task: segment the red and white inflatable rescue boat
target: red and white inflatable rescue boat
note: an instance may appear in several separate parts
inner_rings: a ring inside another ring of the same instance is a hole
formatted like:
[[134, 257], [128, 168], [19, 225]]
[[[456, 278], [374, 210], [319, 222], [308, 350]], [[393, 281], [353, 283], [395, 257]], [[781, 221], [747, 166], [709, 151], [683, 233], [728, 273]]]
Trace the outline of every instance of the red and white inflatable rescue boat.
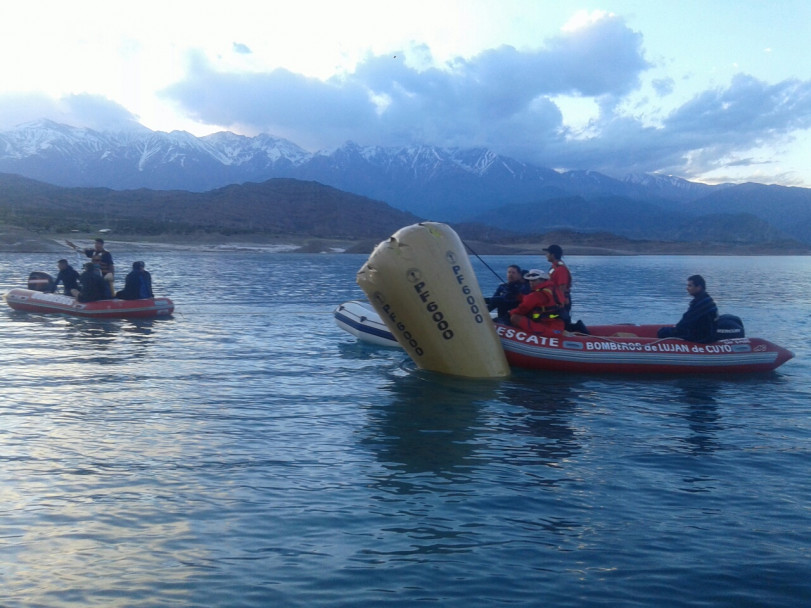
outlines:
[[793, 357], [792, 352], [761, 338], [733, 338], [706, 344], [690, 342], [677, 338], [658, 339], [656, 334], [662, 325], [616, 325], [588, 326], [590, 335], [563, 332], [560, 336], [548, 337], [526, 332], [514, 327], [496, 323], [496, 329], [508, 361], [514, 367], [582, 373], [746, 373], [772, 371]]
[[730, 337], [707, 344], [695, 343], [676, 338], [659, 339], [656, 334], [663, 325], [618, 325], [588, 326], [588, 333], [568, 332], [541, 335], [493, 322], [486, 313], [487, 309], [463, 243], [449, 225], [424, 222], [401, 229], [377, 246], [355, 278], [369, 300], [370, 307], [357, 302], [343, 304], [334, 311], [336, 324], [357, 337], [379, 344], [395, 343], [403, 348], [421, 369], [460, 376], [486, 378], [504, 377], [514, 367], [577, 373], [748, 373], [772, 371], [794, 356], [792, 352], [763, 339], [746, 337], [742, 326], [724, 335]]
[[[660, 339], [656, 337], [660, 325], [634, 325], [630, 324], [589, 326], [590, 335], [565, 332], [554, 338], [527, 332], [515, 327], [496, 323], [495, 327], [510, 367], [579, 373], [690, 373], [746, 373], [772, 371], [793, 357], [792, 352], [761, 338], [738, 338], [722, 340], [708, 344], [695, 343], [676, 338]], [[334, 312], [337, 325], [361, 340], [379, 345], [399, 346], [393, 334], [389, 332], [374, 309], [367, 302], [351, 301], [339, 306]]]
[[73, 297], [52, 293], [46, 293], [30, 289], [16, 288], [6, 293], [4, 298], [9, 306], [15, 310], [28, 312], [61, 314], [81, 317], [105, 319], [120, 318], [146, 318], [167, 317], [171, 315], [174, 309], [174, 303], [168, 298], [163, 297], [132, 300], [110, 299], [84, 303], [78, 301]]

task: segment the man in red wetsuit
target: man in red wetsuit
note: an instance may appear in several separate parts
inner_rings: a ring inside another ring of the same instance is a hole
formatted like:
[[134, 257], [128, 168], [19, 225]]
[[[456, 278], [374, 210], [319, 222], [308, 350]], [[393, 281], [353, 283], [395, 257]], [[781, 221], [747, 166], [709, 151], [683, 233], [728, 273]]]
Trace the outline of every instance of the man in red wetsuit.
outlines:
[[568, 268], [562, 260], [563, 252], [562, 248], [558, 244], [553, 244], [543, 250], [547, 255], [547, 260], [551, 265], [549, 272], [551, 282], [561, 290], [564, 298], [562, 316], [566, 322], [571, 322], [571, 291], [572, 279]]
[[518, 306], [509, 311], [511, 324], [524, 330], [549, 336], [559, 334], [564, 330], [565, 324], [560, 315], [562, 308], [560, 297], [556, 297], [556, 287], [551, 283], [547, 274], [533, 268], [523, 276], [529, 281], [531, 292], [522, 297]]

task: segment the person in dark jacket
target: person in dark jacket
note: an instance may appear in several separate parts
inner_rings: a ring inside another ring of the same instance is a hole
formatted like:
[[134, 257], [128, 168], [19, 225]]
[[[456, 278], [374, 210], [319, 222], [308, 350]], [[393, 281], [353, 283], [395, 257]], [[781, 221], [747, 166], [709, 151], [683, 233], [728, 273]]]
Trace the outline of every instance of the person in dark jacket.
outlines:
[[79, 302], [91, 302], [111, 298], [108, 282], [104, 280], [97, 266], [94, 263], [90, 262], [84, 265], [82, 274], [79, 277], [80, 289], [76, 297]]
[[658, 332], [658, 338], [678, 337], [690, 341], [702, 343], [707, 343], [715, 340], [716, 326], [718, 311], [716, 304], [706, 291], [706, 283], [702, 275], [692, 275], [687, 280], [687, 291], [693, 298], [687, 310], [676, 325], [663, 327]]
[[516, 265], [511, 265], [507, 267], [506, 282], [499, 285], [491, 297], [486, 299], [489, 312], [498, 308], [498, 319], [504, 322], [509, 322], [509, 310], [517, 306], [522, 296], [530, 293], [529, 283], [523, 277], [523, 273], [520, 267]]
[[151, 274], [145, 270], [145, 263], [142, 261], [135, 261], [132, 266], [132, 271], [126, 276], [124, 289], [116, 293], [116, 298], [128, 300], [153, 298]]
[[79, 290], [79, 273], [70, 265], [66, 259], [61, 259], [57, 261], [59, 272], [53, 285], [52, 292], [55, 292], [59, 283], [62, 283], [64, 290], [64, 294], [70, 296], [75, 296], [73, 290]]

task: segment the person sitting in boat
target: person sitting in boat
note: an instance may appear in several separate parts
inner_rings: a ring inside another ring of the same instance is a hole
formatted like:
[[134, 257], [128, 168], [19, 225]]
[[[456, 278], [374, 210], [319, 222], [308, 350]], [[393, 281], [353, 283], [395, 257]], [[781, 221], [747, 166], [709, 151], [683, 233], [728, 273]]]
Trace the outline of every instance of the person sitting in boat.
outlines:
[[499, 285], [494, 292], [492, 297], [486, 299], [489, 312], [497, 308], [498, 321], [509, 322], [509, 310], [517, 306], [521, 296], [530, 293], [530, 288], [528, 283], [523, 277], [523, 273], [519, 265], [512, 265], [508, 266], [506, 274], [507, 281]]
[[59, 283], [62, 283], [65, 295], [72, 296], [75, 289], [78, 293], [79, 287], [79, 273], [70, 265], [66, 259], [60, 259], [57, 263], [59, 271], [53, 284], [51, 292], [55, 292]]
[[70, 241], [66, 241], [67, 245], [78, 251], [82, 251], [86, 257], [90, 258], [100, 269], [102, 277], [110, 283], [110, 292], [114, 294], [114, 265], [111, 253], [104, 248], [104, 241], [101, 237], [94, 240], [94, 248], [89, 248], [81, 249]]
[[89, 262], [84, 265], [82, 274], [79, 277], [80, 290], [75, 290], [75, 296], [79, 302], [91, 302], [106, 299], [110, 299], [112, 296], [109, 290], [109, 283], [104, 280], [98, 267], [93, 262]]
[[676, 325], [663, 327], [658, 330], [658, 338], [678, 337], [692, 342], [707, 343], [716, 340], [716, 325], [718, 317], [718, 310], [716, 304], [707, 292], [705, 279], [700, 275], [693, 275], [687, 278], [686, 290], [693, 298], [687, 310]]
[[145, 270], [145, 263], [142, 261], [137, 261], [132, 263], [132, 271], [126, 276], [124, 289], [116, 293], [116, 298], [128, 300], [153, 298], [151, 274]]
[[550, 283], [548, 274], [536, 269], [532, 269], [523, 276], [530, 284], [530, 293], [524, 296], [517, 307], [509, 311], [511, 324], [527, 331], [550, 336], [559, 334], [565, 329], [565, 324], [561, 316], [563, 305], [559, 291]]

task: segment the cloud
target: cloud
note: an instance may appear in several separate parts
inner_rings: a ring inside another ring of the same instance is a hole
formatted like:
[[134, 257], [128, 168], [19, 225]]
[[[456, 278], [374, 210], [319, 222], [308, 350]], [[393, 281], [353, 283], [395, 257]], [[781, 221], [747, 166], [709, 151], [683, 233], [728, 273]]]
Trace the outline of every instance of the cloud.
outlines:
[[714, 140], [740, 142], [742, 138], [759, 139], [772, 134], [783, 134], [796, 129], [807, 129], [811, 127], [811, 82], [792, 79], [771, 85], [747, 75], [735, 76], [729, 88], [711, 90], [704, 92], [685, 104], [666, 119], [665, 126], [672, 131], [681, 131], [696, 134], [705, 133]]
[[[592, 169], [620, 177], [630, 172], [664, 172], [691, 178], [761, 166], [770, 153], [809, 135], [811, 127], [811, 81], [792, 79], [771, 84], [740, 73], [726, 84], [701, 92], [664, 115], [665, 96], [672, 105], [686, 83], [658, 73], [644, 92], [641, 85], [652, 65], [646, 60], [642, 35], [630, 29], [623, 19], [606, 13], [594, 13], [531, 48], [500, 47], [438, 63], [425, 44], [365, 56], [353, 69], [324, 80], [281, 68], [257, 73], [252, 49], [241, 42], [228, 42], [238, 61], [209, 60], [201, 51], [189, 52], [185, 76], [159, 93], [186, 117], [209, 127], [224, 128], [251, 135], [263, 132], [284, 137], [312, 151], [353, 141], [365, 145], [395, 146], [427, 143], [447, 147], [482, 146], [524, 161], [553, 168]], [[138, 118], [106, 97], [76, 94], [55, 100], [42, 95], [0, 94], [0, 129], [45, 116], [64, 123], [98, 129], [132, 128]]]
[[761, 146], [778, 146], [791, 140], [796, 132], [811, 129], [811, 81], [788, 80], [771, 85], [747, 75], [737, 75], [728, 87], [704, 91], [675, 110], [663, 120], [661, 126], [647, 126], [636, 118], [619, 115], [607, 115], [595, 125], [599, 136], [580, 141], [570, 141], [560, 149], [560, 166], [598, 169], [607, 173], [620, 175], [630, 172], [661, 172], [678, 174], [684, 177], [697, 177], [724, 166], [728, 167], [762, 164], [762, 160], [750, 153]]
[[163, 94], [200, 122], [259, 131], [270, 131], [306, 146], [331, 147], [350, 139], [364, 144], [397, 145], [412, 143], [467, 146], [484, 145], [504, 149], [504, 141], [514, 141], [513, 148], [543, 147], [556, 139], [563, 123], [560, 111], [548, 98], [562, 94], [618, 99], [639, 86], [640, 74], [650, 66], [643, 56], [641, 35], [630, 30], [620, 18], [608, 15], [545, 42], [538, 50], [519, 50], [506, 45], [469, 58], [457, 58], [443, 65], [430, 65], [430, 53], [424, 46], [367, 57], [351, 72], [323, 81], [280, 69], [267, 73], [226, 73], [216, 71], [201, 53], [191, 54], [186, 78], [163, 90]]
[[183, 81], [167, 87], [161, 94], [179, 104], [185, 113], [200, 122], [270, 132], [277, 135], [298, 134], [300, 140], [308, 140], [313, 142], [350, 139], [375, 122], [375, 108], [366, 90], [353, 82], [325, 81], [307, 77], [280, 68], [268, 73], [249, 74], [216, 72], [199, 52], [189, 56], [190, 62], [187, 76]]
[[675, 87], [675, 83], [672, 78], [664, 78], [660, 79], [654, 79], [651, 83], [656, 93], [661, 97], [666, 96], [672, 93]]
[[61, 98], [60, 103], [75, 122], [73, 124], [99, 130], [117, 130], [136, 129], [140, 127], [138, 117], [119, 104], [103, 96], [88, 94], [80, 94], [76, 95], [69, 95]]
[[138, 123], [138, 118], [121, 105], [103, 96], [87, 94], [69, 95], [56, 99], [41, 93], [11, 93], [0, 95], [0, 128], [9, 129], [23, 123], [46, 117], [54, 121], [78, 127], [85, 127], [101, 131], [106, 130], [140, 130], [145, 128]]

